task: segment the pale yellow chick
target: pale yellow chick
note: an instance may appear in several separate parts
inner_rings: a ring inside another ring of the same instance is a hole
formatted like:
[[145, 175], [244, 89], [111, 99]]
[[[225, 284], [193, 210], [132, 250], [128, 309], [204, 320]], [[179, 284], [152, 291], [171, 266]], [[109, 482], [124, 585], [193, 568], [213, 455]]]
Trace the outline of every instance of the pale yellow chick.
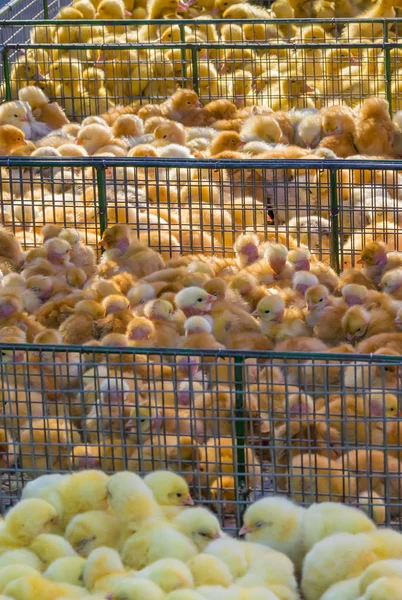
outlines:
[[286, 307], [284, 299], [278, 294], [272, 294], [264, 297], [258, 304], [256, 310], [252, 314], [259, 319], [262, 331], [270, 340], [279, 342], [288, 339], [309, 336], [310, 330], [304, 320], [302, 311], [298, 308], [294, 306]]
[[137, 578], [143, 578], [148, 579], [160, 586], [165, 593], [182, 588], [194, 588], [194, 580], [191, 572], [187, 566], [182, 561], [171, 558], [165, 558], [157, 561], [140, 571], [136, 575]]
[[118, 519], [114, 516], [104, 511], [90, 511], [77, 515], [69, 522], [65, 531], [65, 538], [79, 555], [86, 557], [95, 549], [101, 546], [116, 548], [118, 543], [120, 532], [120, 525]]
[[179, 475], [175, 473], [167, 471], [155, 471], [144, 476], [144, 482], [152, 491], [157, 502], [161, 508], [164, 516], [170, 519], [178, 515], [185, 507], [194, 505], [194, 501], [192, 500], [187, 482]]
[[0, 531], [0, 547], [3, 551], [14, 548], [29, 546], [38, 535], [47, 531], [58, 521], [58, 514], [53, 506], [41, 499], [31, 499], [21, 500], [18, 504], [9, 510], [5, 518], [4, 523]]

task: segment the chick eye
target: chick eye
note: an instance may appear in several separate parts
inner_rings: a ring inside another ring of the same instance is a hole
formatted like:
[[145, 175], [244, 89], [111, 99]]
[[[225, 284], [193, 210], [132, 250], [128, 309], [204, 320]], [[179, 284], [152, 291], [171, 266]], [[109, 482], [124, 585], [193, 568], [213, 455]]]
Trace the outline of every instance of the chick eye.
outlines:
[[318, 302], [323, 302], [324, 298], [321, 298], [321, 300], [320, 298]]
[[204, 532], [199, 532], [199, 536], [200, 535], [203, 537], [208, 537], [208, 534]]
[[179, 498], [181, 498], [182, 497], [182, 493], [178, 493], [175, 495]]
[[168, 137], [166, 133], [163, 137], [163, 139], [166, 139]]
[[257, 522], [256, 524], [255, 522], [255, 527], [258, 528], [260, 528], [263, 524], [263, 522]]
[[265, 314], [268, 314], [272, 311], [269, 310], [265, 310]]
[[197, 302], [201, 302], [204, 300], [202, 298], [198, 298], [197, 301]]
[[357, 328], [359, 329], [356, 329], [356, 333], [361, 331], [361, 328]]
[[145, 299], [143, 299], [139, 301], [139, 304], [144, 304], [145, 303]]
[[185, 104], [190, 105], [193, 103], [191, 101], [186, 101], [188, 102]]

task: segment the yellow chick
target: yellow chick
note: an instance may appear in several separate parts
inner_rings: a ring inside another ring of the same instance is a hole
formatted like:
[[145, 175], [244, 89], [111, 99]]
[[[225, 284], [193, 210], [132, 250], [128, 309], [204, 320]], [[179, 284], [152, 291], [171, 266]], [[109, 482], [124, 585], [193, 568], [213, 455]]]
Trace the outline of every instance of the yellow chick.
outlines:
[[9, 583], [22, 577], [28, 575], [40, 575], [35, 569], [30, 566], [22, 564], [13, 564], [7, 566], [0, 569], [0, 590], [2, 593]]
[[194, 543], [198, 550], [202, 552], [209, 542], [218, 539], [224, 535], [220, 528], [219, 522], [216, 516], [208, 510], [202, 507], [184, 509], [172, 522], [182, 533], [190, 538]]
[[169, 523], [162, 521], [153, 520], [150, 524], [142, 527], [139, 531], [128, 537], [121, 552], [121, 556], [124, 564], [132, 569], [139, 570], [163, 558], [174, 558], [184, 561], [196, 555], [197, 553], [197, 548], [193, 542], [183, 533], [177, 530]]
[[35, 553], [30, 550], [26, 548], [20, 548], [22, 549], [11, 550], [3, 553], [0, 558], [0, 569], [6, 566], [14, 564], [23, 564], [32, 568], [39, 572], [41, 572], [44, 568], [43, 564], [39, 558]]
[[113, 594], [110, 595], [110, 600], [162, 600], [165, 596], [163, 591], [158, 585], [151, 581], [144, 579], [131, 578], [118, 582], [113, 588]]
[[116, 516], [128, 532], [136, 532], [147, 519], [162, 519], [163, 515], [154, 497], [152, 492], [141, 478], [133, 473], [127, 472], [122, 472], [111, 476], [107, 484], [107, 495], [109, 507], [111, 508]]
[[165, 517], [172, 518], [181, 512], [185, 506], [193, 506], [194, 502], [191, 497], [187, 482], [178, 474], [167, 471], [155, 471], [144, 476], [144, 481], [151, 490]]
[[117, 551], [110, 548], [100, 547], [92, 552], [87, 559], [83, 573], [83, 580], [85, 587], [92, 591], [103, 588], [109, 584], [113, 584], [114, 580], [117, 584], [117, 582], [128, 576], [122, 563], [119, 555]]
[[51, 563], [43, 574], [45, 578], [56, 583], [65, 583], [76, 586], [83, 586], [83, 572], [86, 562], [85, 558], [78, 556], [65, 556], [67, 557], [62, 557], [55, 560]]
[[290, 307], [286, 309], [286, 305], [284, 299], [278, 294], [268, 295], [261, 299], [257, 306], [256, 310], [252, 314], [260, 320], [262, 332], [270, 339], [274, 341], [280, 341], [293, 338], [309, 336], [310, 330], [304, 321], [302, 311], [296, 307]]
[[101, 546], [116, 548], [119, 539], [120, 531], [120, 527], [118, 519], [114, 516], [104, 511], [90, 511], [77, 515], [69, 522], [65, 531], [65, 538], [71, 545], [77, 553], [84, 557], [86, 557], [95, 549]]
[[223, 587], [228, 587], [235, 581], [227, 565], [221, 560], [214, 555], [202, 553], [187, 561], [187, 564], [193, 576], [195, 585], [197, 587], [204, 585], [220, 585]]
[[66, 525], [75, 515], [92, 510], [103, 510], [107, 508], [107, 485], [110, 478], [104, 473], [97, 470], [83, 470], [85, 471], [75, 473], [67, 477], [63, 482], [59, 489], [63, 507], [62, 522]]
[[38, 574], [36, 575], [26, 575], [9, 583], [6, 587], [4, 591], [6, 595], [10, 595], [15, 600], [53, 600], [56, 598], [65, 596], [63, 587], [46, 580]]
[[136, 574], [136, 578], [144, 578], [156, 583], [166, 594], [174, 590], [185, 588], [194, 588], [194, 582], [192, 574], [188, 567], [184, 563], [179, 560], [171, 558], [165, 558], [157, 561], [140, 571]]
[[63, 557], [76, 556], [77, 554], [68, 541], [61, 536], [53, 534], [40, 534], [35, 538], [29, 548], [39, 557], [43, 564], [47, 566], [57, 559]]
[[0, 547], [5, 550], [25, 546], [29, 546], [38, 535], [50, 529], [58, 520], [58, 514], [53, 506], [41, 499], [31, 499], [21, 500], [17, 505], [10, 509], [5, 518], [3, 526], [0, 530]]

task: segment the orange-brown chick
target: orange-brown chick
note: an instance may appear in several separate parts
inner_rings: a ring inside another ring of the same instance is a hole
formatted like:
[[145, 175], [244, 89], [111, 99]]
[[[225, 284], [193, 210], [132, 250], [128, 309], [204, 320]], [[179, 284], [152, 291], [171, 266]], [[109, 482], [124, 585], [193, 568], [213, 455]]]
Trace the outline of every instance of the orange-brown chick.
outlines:
[[388, 102], [382, 98], [370, 98], [363, 101], [355, 122], [355, 131], [354, 142], [360, 154], [372, 156], [394, 156], [393, 144], [396, 130], [389, 114], [389, 109]]
[[215, 156], [225, 151], [236, 151], [243, 147], [245, 143], [241, 137], [240, 134], [235, 131], [223, 131], [216, 136], [213, 140], [210, 146], [210, 155]]
[[179, 325], [174, 318], [174, 309], [172, 304], [166, 300], [158, 299], [148, 301], [144, 308], [144, 316], [153, 323], [155, 329], [154, 340], [154, 345], [157, 347], [174, 347], [179, 344], [181, 331]]
[[0, 155], [5, 156], [10, 155], [12, 151], [25, 145], [26, 145], [24, 134], [20, 129], [11, 125], [0, 125]]
[[60, 325], [59, 331], [65, 344], [83, 344], [98, 337], [98, 329], [96, 326], [96, 321], [104, 317], [105, 311], [103, 306], [92, 300], [82, 300], [75, 305], [73, 314]]
[[16, 296], [4, 294], [0, 296], [0, 328], [7, 326], [12, 326], [14, 325], [23, 327], [26, 331], [27, 339], [28, 342], [32, 343], [35, 336], [43, 330], [43, 326], [35, 320], [24, 313], [21, 301]]
[[223, 348], [223, 346], [217, 342], [212, 333], [212, 325], [208, 320], [201, 316], [193, 316], [186, 320], [184, 324], [185, 334], [185, 338], [181, 343], [181, 348], [192, 348], [214, 350], [218, 350]]
[[155, 327], [152, 321], [144, 317], [136, 317], [130, 321], [127, 327], [126, 334], [129, 340], [135, 344], [133, 345], [144, 347], [151, 346], [155, 345], [152, 338], [154, 337], [155, 333]]
[[112, 333], [121, 334], [125, 334], [128, 325], [133, 318], [133, 314], [129, 308], [129, 302], [127, 298], [121, 295], [114, 294], [103, 299], [101, 304], [104, 311], [105, 316], [96, 322], [96, 327], [98, 331], [98, 336], [92, 336], [101, 339], [106, 335]]
[[164, 146], [170, 144], [174, 144], [185, 145], [186, 139], [185, 131], [183, 126], [179, 123], [175, 122], [170, 122], [159, 125], [154, 131], [155, 141], [152, 143], [156, 146]]

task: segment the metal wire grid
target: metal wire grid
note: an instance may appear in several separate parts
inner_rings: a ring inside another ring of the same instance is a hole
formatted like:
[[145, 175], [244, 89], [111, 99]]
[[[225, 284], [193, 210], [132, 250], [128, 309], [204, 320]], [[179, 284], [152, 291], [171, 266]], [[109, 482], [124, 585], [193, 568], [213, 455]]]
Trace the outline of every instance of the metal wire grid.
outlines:
[[58, 347], [14, 346], [1, 345], [0, 448], [1, 510], [15, 502], [27, 480], [48, 472], [100, 467], [108, 473], [127, 469], [142, 473], [167, 467], [182, 474], [190, 484], [195, 499], [212, 507], [221, 517], [227, 529], [240, 525], [241, 514], [246, 505], [262, 495], [279, 493], [292, 496], [303, 504], [320, 501], [347, 502], [370, 510], [380, 506], [386, 524], [401, 526], [400, 455], [400, 357], [326, 354], [214, 352], [62, 346]]
[[321, 260], [331, 264], [337, 271], [355, 265], [365, 244], [372, 239], [385, 241], [390, 250], [402, 250], [402, 238], [400, 231], [402, 192], [401, 164], [397, 161], [309, 160], [258, 160], [158, 159], [93, 158], [73, 159], [29, 158], [0, 159], [0, 218], [3, 225], [12, 231], [26, 248], [35, 247], [40, 239], [40, 230], [45, 223], [78, 228], [85, 243], [96, 247], [105, 228], [117, 223], [126, 223], [145, 243], [161, 252], [167, 258], [183, 253], [201, 253], [232, 257], [234, 241], [243, 232], [256, 232], [262, 241], [267, 239], [283, 243], [290, 247], [304, 244]]
[[[87, 115], [103, 112], [115, 103], [135, 103], [160, 102], [173, 93], [178, 86], [195, 88], [204, 103], [219, 98], [229, 98], [240, 107], [255, 105], [270, 106], [277, 110], [287, 110], [291, 108], [317, 108], [336, 102], [357, 106], [363, 99], [374, 95], [387, 98], [392, 112], [400, 109], [401, 99], [399, 34], [401, 19], [373, 20], [335, 21], [342, 37], [335, 38], [324, 29], [332, 20], [317, 21], [305, 20], [262, 20], [232, 21], [222, 19], [213, 21], [189, 20], [135, 21], [96, 21], [8, 21], [0, 27], [4, 74], [3, 99], [16, 98], [20, 87], [46, 77], [38, 83], [51, 98], [59, 100], [70, 117], [79, 119]], [[24, 44], [12, 37], [14, 31], [25, 29]]]

